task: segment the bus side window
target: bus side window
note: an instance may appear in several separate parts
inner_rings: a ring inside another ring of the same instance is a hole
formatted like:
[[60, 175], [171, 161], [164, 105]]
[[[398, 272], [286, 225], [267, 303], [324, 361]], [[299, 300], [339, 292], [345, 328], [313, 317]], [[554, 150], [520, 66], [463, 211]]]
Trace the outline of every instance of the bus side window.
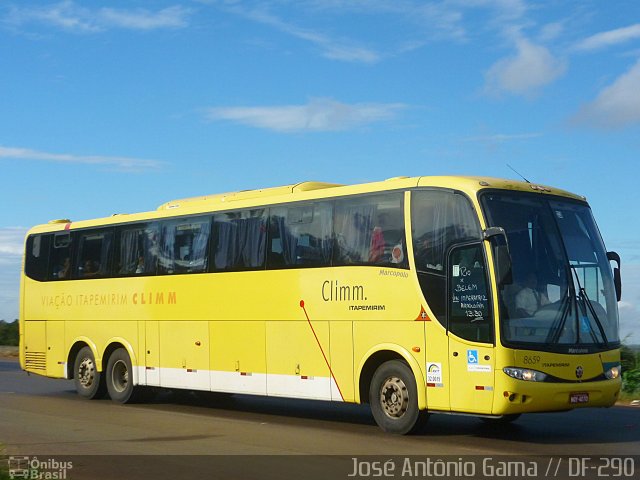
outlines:
[[110, 266], [113, 248], [112, 242], [113, 238], [113, 234], [112, 230], [94, 230], [80, 233], [79, 237], [78, 260], [74, 278], [81, 278], [104, 277], [110, 275]]
[[213, 242], [213, 266], [215, 271], [252, 270], [264, 268], [265, 262], [267, 223], [267, 209], [256, 209], [223, 213], [214, 215]]
[[480, 228], [474, 212], [469, 201], [461, 195], [448, 190], [417, 190], [412, 192], [411, 205], [411, 214], [415, 263], [422, 292], [430, 308], [442, 325], [446, 327], [446, 256], [451, 246], [456, 243], [480, 239]]
[[160, 273], [171, 274], [204, 272], [207, 268], [210, 221], [208, 217], [194, 217], [175, 221], [166, 221], [161, 226], [161, 244], [159, 261], [158, 265]]
[[49, 250], [51, 235], [32, 235], [27, 240], [25, 260], [25, 272], [28, 277], [38, 281], [45, 281], [47, 278], [47, 271], [49, 259]]
[[270, 229], [268, 255], [268, 268], [278, 268], [296, 266], [330, 266], [331, 262], [332, 230], [332, 205], [328, 202], [293, 206], [275, 207], [271, 209], [270, 220]]
[[71, 274], [72, 244], [72, 237], [70, 233], [67, 232], [53, 235], [53, 247], [51, 250], [51, 256], [49, 264], [49, 273], [48, 278], [51, 280], [65, 280], [70, 279]]
[[132, 228], [122, 229], [119, 233], [119, 243], [117, 249], [116, 260], [117, 262], [115, 271], [117, 275], [153, 275], [156, 273], [159, 248], [159, 230], [156, 224], [143, 224]]
[[380, 265], [399, 268], [408, 268], [404, 222], [403, 193], [395, 193], [351, 197], [343, 199], [337, 201], [334, 219], [334, 235], [335, 239], [333, 261], [335, 265]]

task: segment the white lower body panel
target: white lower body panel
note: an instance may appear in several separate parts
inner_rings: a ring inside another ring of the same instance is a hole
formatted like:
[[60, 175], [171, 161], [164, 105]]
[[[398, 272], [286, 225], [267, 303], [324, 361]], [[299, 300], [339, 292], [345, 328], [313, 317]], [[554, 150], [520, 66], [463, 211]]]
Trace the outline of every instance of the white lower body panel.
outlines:
[[207, 370], [192, 370], [169, 368], [157, 368], [134, 367], [137, 378], [137, 384], [150, 386], [233, 393], [263, 395], [282, 397], [323, 400], [343, 401], [338, 386], [332, 377], [316, 377], [292, 375], [234, 372]]

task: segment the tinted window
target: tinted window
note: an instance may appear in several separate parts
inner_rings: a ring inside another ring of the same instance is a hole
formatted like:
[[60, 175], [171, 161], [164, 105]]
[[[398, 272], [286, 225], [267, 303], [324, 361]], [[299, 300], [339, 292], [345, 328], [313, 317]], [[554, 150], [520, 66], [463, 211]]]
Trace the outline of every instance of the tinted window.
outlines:
[[206, 271], [207, 267], [210, 226], [210, 219], [206, 217], [198, 217], [176, 221], [162, 222], [161, 227], [161, 245], [158, 265], [160, 273], [172, 274], [177, 273], [190, 273]]
[[460, 194], [441, 190], [423, 190], [412, 192], [411, 206], [415, 263], [422, 291], [432, 311], [443, 325], [446, 325], [446, 288], [445, 269], [448, 250], [453, 244], [480, 238], [480, 229], [474, 212], [468, 200]]
[[113, 234], [112, 230], [99, 230], [95, 231], [80, 232], [79, 236], [78, 259], [75, 278], [83, 278], [102, 277], [107, 276], [110, 272], [110, 262], [112, 255], [112, 246]]
[[26, 275], [33, 279], [41, 281], [46, 281], [49, 256], [50, 235], [35, 235], [28, 238], [26, 246], [25, 265], [25, 271]]
[[117, 250], [115, 272], [119, 275], [152, 275], [156, 273], [158, 255], [159, 251], [159, 229], [157, 225], [149, 224], [145, 225], [140, 225], [133, 228], [125, 227], [120, 231], [119, 238], [119, 246]]
[[464, 339], [476, 342], [489, 343], [493, 341], [493, 331], [489, 303], [489, 295], [484, 257], [481, 244], [474, 244], [452, 249], [450, 263], [450, 308], [448, 329], [454, 334]]
[[48, 278], [52, 280], [65, 280], [71, 278], [71, 254], [72, 238], [69, 232], [64, 232], [66, 233], [54, 234], [53, 239], [53, 247], [50, 252], [49, 273]]
[[219, 270], [243, 270], [260, 268], [264, 266], [265, 258], [267, 223], [267, 209], [256, 209], [218, 214], [214, 216], [213, 240], [214, 250], [214, 269]]
[[428, 190], [412, 192], [412, 221], [414, 248], [416, 259], [416, 267], [420, 270], [443, 272], [447, 251], [450, 246], [456, 243], [480, 238], [480, 230], [474, 213], [468, 200], [461, 195], [445, 191]]
[[382, 265], [396, 267], [407, 268], [403, 205], [403, 193], [393, 193], [389, 194], [364, 196], [343, 199], [336, 202], [334, 228], [335, 236], [334, 265]]
[[270, 222], [269, 257], [268, 262], [269, 268], [275, 268], [293, 266], [329, 266], [331, 262], [332, 230], [332, 208], [329, 202], [305, 205], [276, 207], [271, 209]]

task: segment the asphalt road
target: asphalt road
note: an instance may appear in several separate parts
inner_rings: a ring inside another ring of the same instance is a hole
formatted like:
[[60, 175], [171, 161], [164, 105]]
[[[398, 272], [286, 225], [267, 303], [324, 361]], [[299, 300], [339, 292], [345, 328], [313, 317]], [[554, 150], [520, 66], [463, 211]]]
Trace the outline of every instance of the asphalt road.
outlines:
[[[420, 435], [403, 437], [384, 434], [375, 424], [368, 408], [362, 406], [245, 396], [202, 396], [187, 392], [164, 392], [147, 404], [121, 406], [107, 399], [90, 401], [77, 397], [71, 381], [49, 379], [22, 372], [15, 360], [0, 359], [0, 446], [6, 456], [73, 461], [73, 469], [66, 472], [66, 478], [226, 478], [346, 478], [353, 470], [353, 457], [373, 456], [382, 462], [389, 458], [447, 456], [442, 459], [512, 455], [516, 458], [527, 456], [620, 456], [640, 454], [640, 408], [628, 407], [576, 410], [564, 413], [524, 415], [514, 424], [504, 426], [488, 425], [477, 418], [448, 415], [432, 415], [424, 432]], [[640, 478], [638, 457], [633, 478]]]

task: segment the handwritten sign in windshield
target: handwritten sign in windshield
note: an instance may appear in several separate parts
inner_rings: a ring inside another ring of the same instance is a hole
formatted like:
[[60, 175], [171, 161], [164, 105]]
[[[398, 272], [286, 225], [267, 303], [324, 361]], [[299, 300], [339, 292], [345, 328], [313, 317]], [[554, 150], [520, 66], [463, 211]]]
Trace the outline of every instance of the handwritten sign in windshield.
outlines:
[[478, 264], [470, 267], [457, 264], [452, 266], [452, 304], [451, 316], [456, 317], [466, 317], [470, 321], [487, 319], [488, 315], [488, 302], [484, 269]]

